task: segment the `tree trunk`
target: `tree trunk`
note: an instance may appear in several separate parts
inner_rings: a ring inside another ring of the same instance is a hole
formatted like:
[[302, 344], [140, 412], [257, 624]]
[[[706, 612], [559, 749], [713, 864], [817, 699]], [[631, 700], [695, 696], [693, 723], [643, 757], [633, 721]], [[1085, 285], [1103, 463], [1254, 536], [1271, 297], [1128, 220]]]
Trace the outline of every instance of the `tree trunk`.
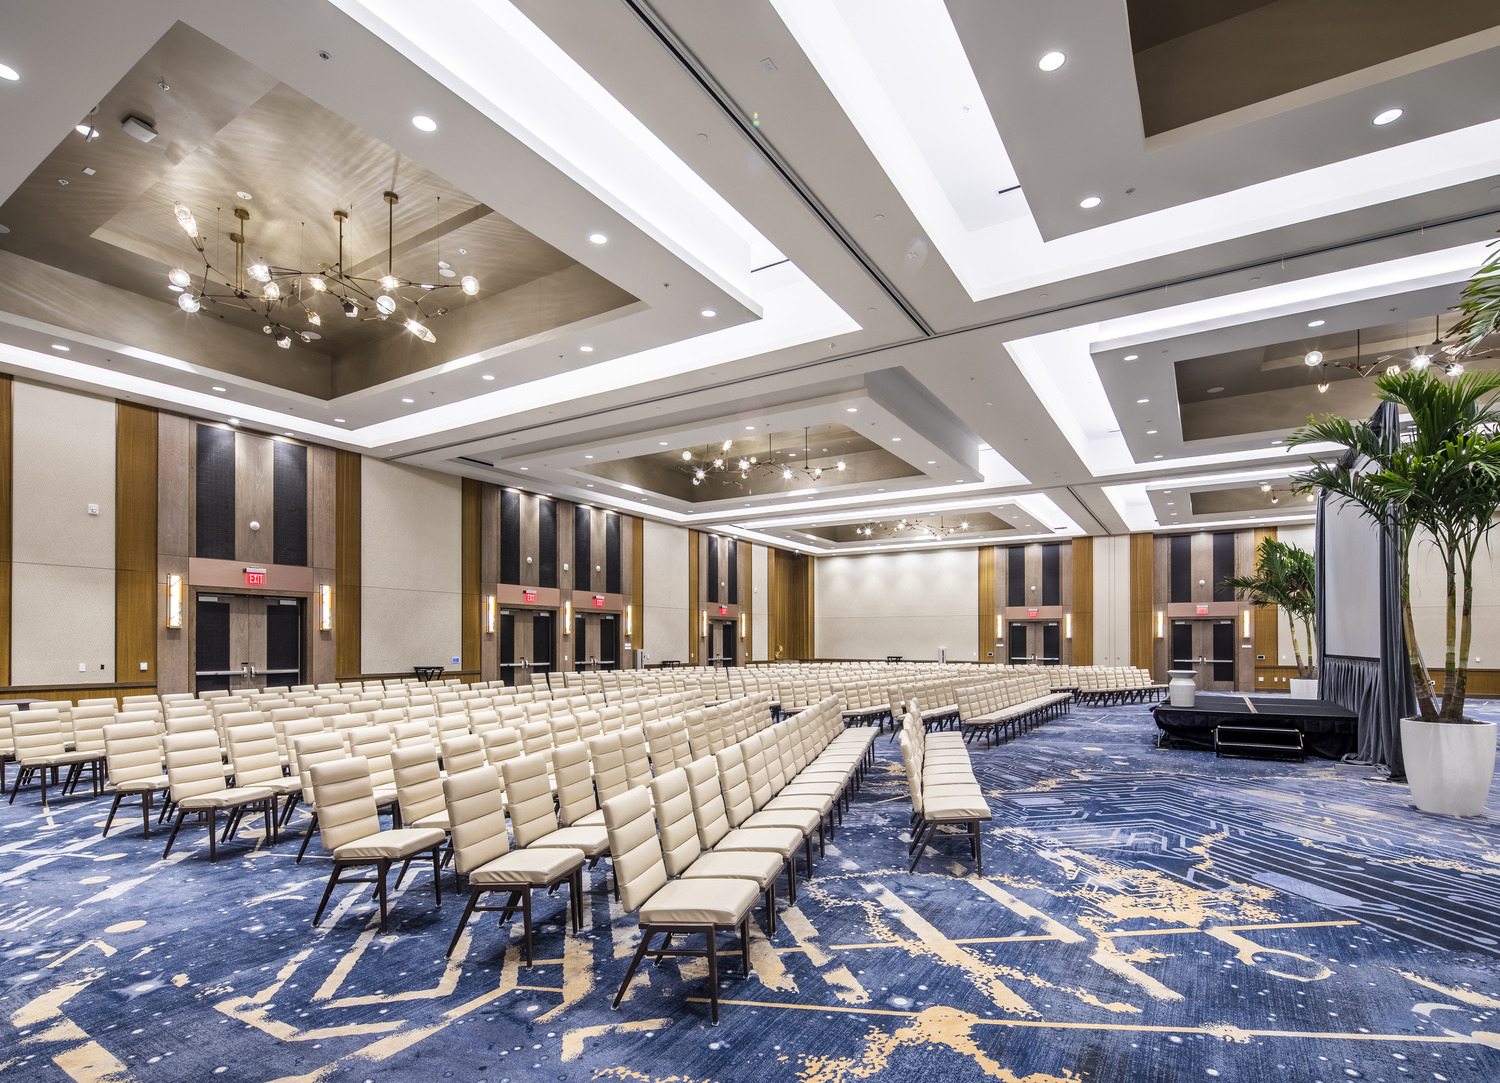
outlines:
[[1300, 677], [1305, 677], [1303, 662], [1299, 644], [1296, 632], [1296, 625], [1289, 612], [1288, 615], [1290, 635], [1291, 642], [1294, 655], [1294, 660]]
[[1410, 673], [1420, 718], [1425, 721], [1436, 722], [1438, 718], [1425, 666], [1417, 639], [1411, 602], [1410, 571], [1406, 556], [1409, 552], [1410, 537], [1403, 539], [1400, 592], [1404, 633], [1408, 649]]
[[1440, 719], [1451, 719], [1450, 708], [1456, 689], [1457, 607], [1457, 596], [1456, 573], [1453, 558], [1449, 557], [1445, 561], [1445, 581], [1446, 591], [1445, 614], [1445, 645], [1444, 688]]
[[[1444, 699], [1444, 711], [1453, 722], [1461, 721], [1464, 717], [1472, 633], [1473, 580], [1473, 553], [1466, 553], [1463, 570], [1463, 596], [1457, 671], [1454, 680], [1454, 688]], [[1453, 707], [1449, 712], [1450, 701]]]
[[1308, 644], [1308, 656], [1307, 671], [1302, 674], [1303, 678], [1310, 679], [1317, 677], [1317, 659], [1314, 630], [1310, 618], [1304, 616], [1302, 620]]

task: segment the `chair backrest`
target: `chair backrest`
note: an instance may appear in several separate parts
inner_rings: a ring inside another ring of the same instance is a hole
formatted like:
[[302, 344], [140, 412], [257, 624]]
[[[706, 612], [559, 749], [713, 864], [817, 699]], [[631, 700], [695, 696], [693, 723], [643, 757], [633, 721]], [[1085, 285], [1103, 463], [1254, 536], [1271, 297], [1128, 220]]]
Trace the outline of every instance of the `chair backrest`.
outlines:
[[704, 757], [689, 763], [684, 769], [700, 843], [705, 848], [711, 848], [724, 838], [730, 829], [715, 761], [712, 757]]
[[305, 802], [315, 807], [315, 797], [312, 785], [311, 767], [319, 764], [332, 762], [346, 758], [348, 754], [343, 738], [334, 731], [319, 731], [295, 738], [293, 745]]
[[314, 804], [317, 809], [321, 842], [324, 850], [331, 852], [344, 844], [377, 835], [381, 829], [368, 766], [362, 758], [351, 757], [315, 764], [310, 770]]
[[546, 761], [541, 755], [529, 755], [505, 762], [502, 766], [506, 805], [516, 845], [522, 847], [558, 829], [551, 788], [548, 778]]
[[702, 850], [685, 769], [677, 768], [655, 777], [650, 787], [660, 837], [659, 842], [662, 851], [664, 866], [669, 875], [679, 875], [698, 858]]
[[589, 750], [585, 742], [576, 741], [555, 747], [553, 754], [553, 761], [558, 809], [561, 822], [566, 826], [595, 811], [598, 806], [591, 775]]
[[155, 723], [148, 720], [113, 724], [105, 727], [104, 734], [108, 775], [111, 784], [118, 786], [132, 782], [162, 778], [163, 744]]
[[283, 777], [280, 753], [273, 724], [267, 722], [234, 726], [230, 729], [227, 736], [229, 757], [234, 773], [236, 786], [252, 786]]
[[449, 775], [442, 783], [442, 795], [448, 814], [456, 871], [464, 875], [508, 852], [504, 798], [499, 773], [493, 766], [484, 765], [467, 771]]
[[216, 733], [211, 728], [175, 733], [169, 732], [164, 743], [166, 765], [172, 801], [178, 803], [190, 797], [220, 791], [226, 789], [222, 756]]
[[444, 798], [436, 748], [429, 742], [395, 749], [391, 757], [402, 822], [409, 824], [421, 819], [444, 811]]
[[287, 764], [290, 774], [295, 777], [300, 777], [300, 768], [297, 756], [296, 743], [298, 738], [311, 734], [325, 732], [320, 720], [305, 716], [274, 721], [273, 724], [280, 732], [281, 743], [287, 758]]
[[651, 793], [642, 788], [624, 792], [604, 803], [603, 811], [613, 867], [623, 909], [628, 912], [636, 910], [669, 881], [656, 828]]
[[486, 758], [482, 739], [471, 734], [464, 733], [446, 737], [441, 742], [442, 757], [445, 768], [449, 774], [461, 773], [485, 765]]

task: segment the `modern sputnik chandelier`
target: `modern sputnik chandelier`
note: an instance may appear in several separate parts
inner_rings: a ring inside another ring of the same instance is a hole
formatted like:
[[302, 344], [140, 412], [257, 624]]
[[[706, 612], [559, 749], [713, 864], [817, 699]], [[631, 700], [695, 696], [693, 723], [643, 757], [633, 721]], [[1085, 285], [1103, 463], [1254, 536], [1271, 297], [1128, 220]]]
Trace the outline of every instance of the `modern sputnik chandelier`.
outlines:
[[825, 472], [844, 472], [848, 466], [844, 460], [838, 459], [827, 465], [810, 466], [809, 429], [804, 429], [803, 463], [790, 462], [794, 455], [778, 454], [773, 446], [773, 438], [768, 435], [765, 455], [749, 450], [748, 440], [744, 451], [735, 452], [735, 441], [727, 439], [718, 444], [706, 446], [700, 454], [691, 449], [684, 449], [680, 453], [683, 470], [691, 475], [692, 485], [698, 486], [716, 477], [738, 485], [757, 477], [779, 477], [785, 481], [791, 481], [802, 475], [813, 481], [821, 480]]
[[855, 534], [867, 537], [909, 538], [913, 540], [937, 540], [969, 530], [970, 524], [967, 520], [951, 521], [945, 517], [939, 517], [935, 524], [923, 519], [898, 519], [894, 523], [870, 522], [855, 527]]
[[307, 342], [316, 334], [293, 324], [293, 320], [316, 328], [323, 325], [319, 307], [337, 306], [331, 314], [361, 320], [395, 321], [419, 339], [432, 344], [436, 339], [426, 323], [450, 311], [440, 303], [445, 290], [457, 289], [469, 297], [478, 294], [480, 286], [475, 276], [465, 275], [456, 283], [426, 283], [395, 276], [393, 264], [394, 211], [400, 197], [393, 190], [382, 193], [388, 208], [387, 272], [375, 277], [353, 275], [345, 271], [344, 226], [351, 213], [343, 208], [332, 212], [338, 228], [338, 251], [335, 263], [320, 263], [316, 271], [274, 266], [261, 261], [247, 263], [245, 252], [249, 210], [239, 205], [232, 209], [239, 226], [227, 236], [234, 246], [232, 272], [215, 266], [206, 255], [206, 245], [193, 212], [182, 202], [174, 202], [174, 215], [203, 262], [203, 270], [197, 278], [184, 268], [173, 268], [168, 274], [169, 284], [180, 292], [177, 305], [186, 313], [198, 313], [205, 305], [230, 307], [264, 316], [264, 329], [283, 350], [290, 347], [294, 335]]

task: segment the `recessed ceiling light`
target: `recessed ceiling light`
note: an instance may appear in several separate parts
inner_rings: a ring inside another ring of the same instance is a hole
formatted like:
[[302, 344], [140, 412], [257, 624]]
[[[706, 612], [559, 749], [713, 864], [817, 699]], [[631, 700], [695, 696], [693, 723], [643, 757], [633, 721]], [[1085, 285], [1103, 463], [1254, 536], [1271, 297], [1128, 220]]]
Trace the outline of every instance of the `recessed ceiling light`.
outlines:
[[226, 388], [219, 386], [213, 386], [212, 390], [216, 392], [225, 392]]
[[747, 431], [755, 431], [755, 425], [749, 425], [745, 427]]
[[591, 345], [581, 345], [579, 348], [580, 352], [588, 353], [594, 351], [594, 347]]
[[233, 417], [231, 417], [226, 420], [232, 426], [238, 426], [240, 423], [240, 419]]
[[54, 343], [50, 345], [53, 350], [61, 352], [70, 352], [70, 346]]
[[1158, 453], [1153, 456], [1154, 459], [1159, 459], [1164, 458], [1162, 454]]
[[420, 130], [426, 132], [432, 132], [436, 130], [437, 124], [431, 117], [423, 114], [417, 114], [411, 118], [414, 126]]
[[704, 318], [712, 318], [716, 316], [716, 311], [710, 308], [701, 309], [700, 315]]
[[98, 138], [100, 133], [93, 125], [86, 123], [82, 123], [75, 126], [75, 131], [89, 140]]
[[1102, 203], [1102, 198], [1096, 195], [1091, 195], [1080, 201], [1079, 206], [1083, 209], [1092, 209], [1098, 206]]
[[1378, 126], [1382, 126], [1390, 124], [1400, 118], [1403, 114], [1404, 110], [1398, 107], [1385, 110], [1377, 114], [1373, 119], [1373, 123]]
[[1140, 356], [1137, 354], [1132, 354], [1123, 356], [1123, 360], [1128, 362], [1138, 360]]
[[845, 412], [852, 413], [857, 413], [858, 409], [854, 407], [848, 407]]
[[1049, 72], [1059, 69], [1065, 62], [1066, 58], [1065, 54], [1059, 51], [1049, 51], [1039, 59], [1038, 66], [1042, 71]]
[[236, 196], [240, 199], [248, 201], [252, 200], [253, 196], [247, 191], [240, 190], [236, 192]]
[[406, 404], [411, 404], [415, 401], [411, 398], [407, 397], [403, 397], [401, 401]]
[[1280, 445], [1284, 442], [1280, 439], [1278, 439], [1271, 441], [1271, 445]]
[[1148, 404], [1150, 400], [1147, 398], [1141, 398], [1136, 400], [1137, 404]]
[[1325, 325], [1325, 320], [1321, 319], [1317, 319], [1310, 322], [1306, 325], [1310, 328], [1316, 328]]
[[893, 442], [900, 442], [902, 437], [896, 436], [891, 438]]
[[525, 466], [521, 466], [519, 469], [523, 471], [529, 471], [529, 467]]
[[1157, 434], [1158, 430], [1146, 430], [1146, 435], [1153, 435]]
[[1167, 502], [1167, 506], [1175, 506], [1175, 502]]
[[1225, 388], [1221, 386], [1213, 387], [1207, 389], [1207, 394], [1215, 394], [1223, 392]]
[[668, 446], [668, 441], [659, 441], [659, 445], [662, 446]]
[[926, 465], [935, 465], [937, 461], [933, 460], [928, 460]]
[[295, 433], [288, 431], [283, 433], [284, 436], [289, 437], [293, 437]]
[[584, 457], [587, 459], [592, 459], [595, 457], [591, 454], [586, 454]]
[[493, 374], [481, 374], [481, 379], [488, 381], [493, 381], [495, 378]]
[[590, 234], [588, 238], [590, 242], [596, 245], [602, 245], [607, 243], [608, 237], [601, 233], [596, 232]]
[[17, 81], [20, 77], [18, 73], [12, 68], [0, 62], [0, 78], [9, 81]]
[[345, 423], [345, 418], [334, 418], [334, 423]]

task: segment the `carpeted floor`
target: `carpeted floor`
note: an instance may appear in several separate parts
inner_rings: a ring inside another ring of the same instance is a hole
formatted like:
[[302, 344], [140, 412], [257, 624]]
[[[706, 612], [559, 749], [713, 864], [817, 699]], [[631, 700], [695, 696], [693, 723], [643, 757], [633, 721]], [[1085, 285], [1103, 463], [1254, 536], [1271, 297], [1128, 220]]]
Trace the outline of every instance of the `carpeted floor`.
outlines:
[[101, 840], [104, 800], [57, 801], [47, 816], [31, 794], [0, 811], [0, 1078], [32, 1081], [423, 1080], [840, 1081], [913, 1078], [1106, 1083], [1216, 1079], [1493, 1081], [1500, 1077], [1500, 792], [1486, 817], [1454, 821], [1416, 813], [1406, 789], [1355, 765], [1216, 760], [1210, 752], [1156, 751], [1147, 707], [1085, 708], [1006, 745], [973, 753], [994, 812], [980, 880], [956, 841], [906, 873], [907, 786], [890, 742], [841, 833], [771, 940], [755, 932], [751, 978], [722, 966], [723, 1025], [708, 1027], [703, 963], [671, 961], [638, 979], [619, 1013], [608, 1008], [634, 943], [634, 920], [619, 913], [596, 869], [588, 893], [593, 926], [582, 938], [561, 935], [561, 899], [539, 901], [538, 966], [518, 970], [519, 947], [487, 917], [446, 964], [442, 955], [464, 901], [452, 894], [435, 910], [429, 874], [415, 875], [393, 899], [391, 936], [378, 936], [368, 888], [342, 889], [320, 928], [310, 923], [328, 868], [321, 860], [295, 865], [296, 837], [267, 851], [252, 827], [211, 867], [201, 829], [168, 862], [127, 815]]

